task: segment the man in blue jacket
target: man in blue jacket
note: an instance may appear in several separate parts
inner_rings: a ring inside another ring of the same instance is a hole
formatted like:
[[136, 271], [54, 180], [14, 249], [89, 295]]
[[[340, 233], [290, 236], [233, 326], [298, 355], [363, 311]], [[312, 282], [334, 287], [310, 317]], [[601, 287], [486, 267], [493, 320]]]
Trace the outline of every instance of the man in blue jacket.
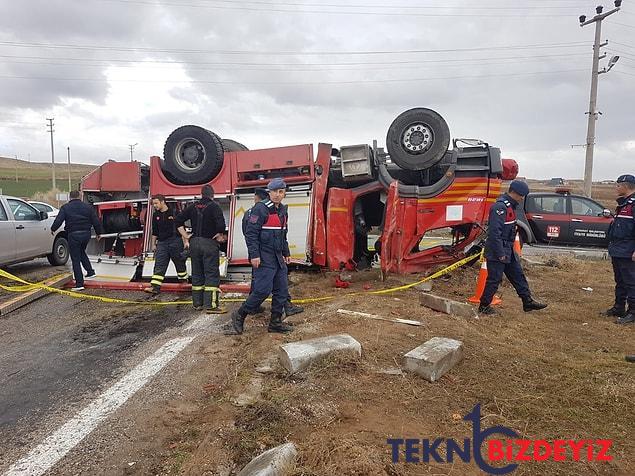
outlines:
[[[284, 306], [284, 315], [287, 317], [304, 312], [304, 307], [296, 305], [291, 302], [291, 296], [289, 294]], [[254, 204], [264, 200], [269, 200], [269, 193], [267, 189], [259, 188], [254, 189]], [[245, 211], [242, 221], [242, 230], [243, 236], [246, 236], [247, 229], [247, 225], [253, 209], [253, 207]], [[257, 313], [261, 313], [265, 312], [264, 307], [260, 306], [257, 311]], [[255, 288], [254, 287], [253, 273], [252, 272], [251, 289]]]
[[495, 314], [495, 310], [491, 305], [492, 300], [505, 274], [523, 302], [523, 310], [526, 312], [543, 309], [548, 305], [535, 301], [532, 297], [518, 257], [513, 251], [513, 246], [516, 234], [516, 207], [529, 192], [529, 186], [524, 182], [516, 180], [510, 184], [508, 192], [497, 199], [490, 209], [488, 224], [488, 234], [485, 245], [485, 255], [488, 273], [485, 288], [480, 300], [479, 313], [486, 314]]
[[628, 174], [619, 176], [616, 183], [617, 201], [617, 206], [614, 220], [610, 226], [608, 234], [609, 240], [608, 251], [612, 260], [615, 282], [615, 299], [613, 307], [602, 313], [607, 316], [617, 317], [617, 324], [629, 324], [635, 322], [635, 218], [634, 214], [635, 198], [635, 176]]
[[80, 191], [74, 190], [69, 193], [70, 201], [62, 206], [51, 227], [51, 234], [54, 234], [65, 222], [65, 230], [67, 234], [70, 254], [75, 282], [75, 286], [71, 290], [78, 291], [84, 290], [84, 278], [82, 270], [82, 265], [87, 273], [86, 278], [91, 278], [95, 276], [95, 272], [86, 253], [86, 248], [91, 238], [91, 228], [94, 228], [99, 240], [102, 232], [102, 227], [92, 205], [80, 201]]
[[244, 321], [247, 315], [256, 313], [259, 307], [270, 294], [272, 295], [271, 318], [268, 328], [268, 332], [286, 333], [294, 329], [282, 321], [284, 306], [288, 298], [287, 265], [290, 261], [290, 253], [287, 238], [287, 226], [288, 218], [287, 207], [281, 203], [285, 195], [286, 184], [281, 178], [277, 178], [268, 183], [269, 199], [259, 201], [252, 207], [250, 215], [246, 222], [245, 237], [247, 245], [249, 259], [252, 266], [253, 282], [253, 288], [246, 301], [233, 313], [230, 327], [225, 333], [229, 335], [243, 334]]

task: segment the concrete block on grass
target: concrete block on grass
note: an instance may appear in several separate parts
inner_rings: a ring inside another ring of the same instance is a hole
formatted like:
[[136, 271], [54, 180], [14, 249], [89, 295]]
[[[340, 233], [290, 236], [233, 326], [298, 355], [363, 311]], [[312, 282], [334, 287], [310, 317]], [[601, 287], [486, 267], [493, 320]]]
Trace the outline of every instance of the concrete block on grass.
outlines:
[[454, 339], [435, 337], [407, 353], [404, 357], [406, 370], [417, 374], [432, 382], [437, 380], [455, 366], [463, 358], [463, 343]]
[[466, 318], [475, 318], [478, 316], [476, 308], [469, 304], [456, 301], [446, 298], [427, 293], [422, 293], [420, 296], [420, 303], [425, 306], [430, 308], [436, 311], [454, 315]]
[[238, 476], [285, 476], [291, 474], [294, 470], [295, 464], [297, 457], [297, 449], [293, 443], [287, 443], [266, 451], [255, 458], [238, 473]]
[[283, 367], [290, 373], [296, 373], [307, 368], [312, 364], [330, 355], [348, 355], [358, 359], [361, 355], [361, 344], [348, 334], [341, 334], [295, 342], [282, 345], [279, 348], [279, 359]]

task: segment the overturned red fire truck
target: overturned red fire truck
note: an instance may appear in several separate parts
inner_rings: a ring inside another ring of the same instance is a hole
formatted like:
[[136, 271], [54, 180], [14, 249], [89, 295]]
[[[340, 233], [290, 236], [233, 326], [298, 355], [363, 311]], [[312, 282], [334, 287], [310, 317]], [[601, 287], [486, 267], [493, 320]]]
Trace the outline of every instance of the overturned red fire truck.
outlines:
[[[379, 266], [384, 273], [410, 273], [423, 272], [435, 265], [457, 261], [474, 249], [482, 235], [489, 208], [501, 192], [501, 180], [512, 180], [519, 173], [516, 161], [501, 158], [500, 150], [480, 140], [454, 139], [450, 150], [450, 131], [444, 119], [437, 112], [424, 108], [415, 108], [400, 114], [388, 128], [385, 149], [373, 144], [350, 145], [334, 148], [329, 144], [301, 145], [255, 150], [249, 150], [241, 144], [194, 125], [179, 127], [170, 134], [165, 144], [163, 158], [151, 156], [149, 166], [138, 162], [107, 162], [83, 179], [81, 185], [84, 199], [95, 206], [105, 231], [101, 241], [93, 240], [88, 251], [99, 278], [89, 284], [98, 287], [136, 288], [152, 275], [153, 259], [149, 252], [151, 220], [147, 219], [150, 197], [155, 194], [166, 195], [169, 205], [179, 210], [199, 197], [202, 184], [211, 184], [226, 217], [228, 239], [221, 262], [221, 275], [225, 281], [248, 281], [250, 270], [245, 242], [241, 232], [242, 215], [253, 205], [254, 188], [265, 186], [273, 177], [283, 177], [289, 187], [285, 201], [289, 208], [289, 241], [293, 264], [323, 267], [333, 270]], [[177, 275], [171, 264], [167, 277]], [[180, 285], [175, 283], [164, 288], [178, 290]]]

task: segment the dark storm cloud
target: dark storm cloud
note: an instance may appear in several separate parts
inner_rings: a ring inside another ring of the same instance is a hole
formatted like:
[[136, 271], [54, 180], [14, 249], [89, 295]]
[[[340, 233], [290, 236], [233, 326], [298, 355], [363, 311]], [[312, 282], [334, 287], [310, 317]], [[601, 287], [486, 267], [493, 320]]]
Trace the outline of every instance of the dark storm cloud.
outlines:
[[[564, 167], [570, 177], [582, 174], [576, 157], [584, 152], [569, 147], [585, 141], [592, 29], [578, 27], [577, 14], [593, 12], [594, 3], [587, 1], [574, 8], [543, 10], [539, 5], [510, 18], [479, 16], [447, 17], [293, 14], [207, 8], [187, 8], [98, 0], [35, 0], [28, 2], [2, 2], [0, 9], [0, 41], [28, 42], [133, 48], [147, 48], [151, 50], [21, 48], [0, 44], [0, 56], [40, 56], [60, 64], [22, 64], [0, 57], [0, 76], [63, 77], [74, 81], [0, 79], [0, 103], [6, 112], [40, 111], [43, 117], [52, 107], [82, 121], [90, 139], [98, 141], [100, 130], [138, 138], [140, 154], [160, 154], [166, 135], [181, 124], [196, 123], [255, 148], [299, 142], [331, 141], [339, 145], [384, 138], [387, 127], [399, 112], [418, 105], [435, 108], [446, 118], [454, 137], [480, 137], [518, 155], [527, 175], [543, 174], [547, 160], [560, 161], [553, 167]], [[153, 65], [152, 80], [171, 79], [175, 69], [182, 68], [193, 84], [165, 83], [166, 92], [179, 106], [172, 110], [151, 111], [126, 119], [126, 105], [119, 102], [113, 111], [107, 100], [117, 82], [76, 80], [81, 78], [104, 79], [107, 65], [126, 66], [125, 60], [161, 60], [173, 63]], [[617, 165], [625, 167], [629, 152], [622, 144], [635, 139], [631, 128], [635, 83], [630, 76], [611, 73], [601, 78], [599, 108], [604, 114], [598, 122], [598, 143]], [[622, 43], [623, 59], [613, 71], [635, 74], [634, 30], [606, 23], [603, 37]], [[447, 49], [444, 53], [365, 55], [337, 55], [338, 51], [394, 51]], [[112, 151], [86, 146], [85, 156], [97, 161]], [[565, 44], [548, 48], [495, 49], [491, 46]], [[461, 2], [462, 7], [441, 12], [469, 14], [474, 2]], [[18, 147], [30, 139], [25, 131], [8, 142]], [[501, 7], [536, 5], [531, 2], [490, 2]], [[319, 51], [333, 54], [272, 54]], [[193, 0], [185, 4], [208, 5], [212, 3]], [[248, 52], [252, 54], [226, 54], [227, 50]], [[630, 15], [619, 20], [633, 25]], [[95, 108], [68, 98], [85, 100]], [[416, 77], [419, 81], [394, 81]]]

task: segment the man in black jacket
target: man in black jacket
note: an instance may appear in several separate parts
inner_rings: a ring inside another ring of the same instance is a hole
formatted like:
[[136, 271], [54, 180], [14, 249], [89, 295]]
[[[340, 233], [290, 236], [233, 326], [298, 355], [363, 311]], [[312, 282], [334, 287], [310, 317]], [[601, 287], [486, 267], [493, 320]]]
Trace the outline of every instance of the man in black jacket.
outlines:
[[70, 192], [70, 201], [62, 206], [51, 227], [51, 234], [54, 234], [65, 222], [65, 229], [67, 234], [70, 254], [75, 282], [74, 291], [79, 291], [84, 290], [84, 278], [82, 270], [82, 266], [86, 270], [87, 274], [86, 278], [90, 278], [95, 276], [95, 272], [86, 253], [86, 248], [91, 238], [91, 228], [94, 228], [99, 240], [103, 229], [92, 205], [83, 202], [79, 199], [80, 195], [80, 191], [74, 190]]
[[144, 288], [144, 291], [153, 294], [158, 294], [164, 281], [165, 275], [171, 261], [174, 263], [179, 281], [186, 282], [188, 277], [185, 260], [182, 256], [183, 250], [183, 242], [175, 226], [175, 212], [167, 205], [165, 196], [157, 194], [152, 197], [152, 205], [154, 209], [152, 217], [152, 227], [151, 248], [154, 254], [154, 268], [151, 282], [149, 287]]
[[[185, 249], [189, 247], [192, 270], [192, 297], [194, 308], [199, 310], [204, 308], [207, 313], [218, 314], [227, 312], [220, 305], [219, 245], [226, 240], [225, 233], [225, 221], [222, 210], [218, 204], [213, 200], [214, 191], [210, 185], [204, 185], [201, 190], [201, 199], [184, 210], [175, 218], [175, 225], [183, 239]], [[191, 224], [192, 236], [187, 235], [184, 224], [189, 220]]]

